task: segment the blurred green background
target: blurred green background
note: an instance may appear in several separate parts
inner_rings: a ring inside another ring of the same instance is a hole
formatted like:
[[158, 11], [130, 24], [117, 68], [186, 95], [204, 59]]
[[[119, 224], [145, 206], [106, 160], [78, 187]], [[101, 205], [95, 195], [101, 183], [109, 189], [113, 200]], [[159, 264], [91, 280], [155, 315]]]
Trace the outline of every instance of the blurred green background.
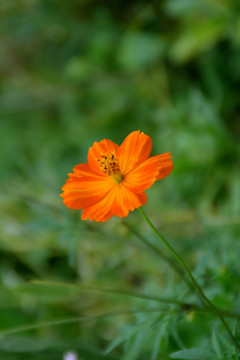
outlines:
[[[124, 224], [118, 217], [102, 224], [80, 220], [80, 211], [73, 211], [64, 206], [59, 195], [68, 174], [77, 163], [86, 162], [87, 152], [93, 142], [108, 138], [120, 144], [131, 131], [141, 130], [153, 138], [153, 155], [171, 151], [175, 167], [171, 175], [147, 191], [149, 199], [145, 209], [151, 219], [187, 262], [206, 292], [216, 305], [230, 311], [237, 311], [240, 303], [239, 293], [240, 279], [239, 259], [240, 255], [240, 167], [239, 162], [240, 118], [240, 4], [238, 0], [101, 1], [97, 0], [1, 0], [0, 5], [0, 66], [1, 72], [0, 125], [0, 228], [0, 360], [38, 359], [53, 360], [62, 359], [66, 350], [75, 350], [81, 360], [92, 359], [154, 360], [169, 359], [169, 354], [184, 348], [207, 348], [226, 359], [231, 358], [233, 350], [216, 318], [170, 304], [111, 292], [115, 289], [178, 300], [198, 303], [185, 284], [168, 264], [151, 253], [126, 224], [139, 231], [163, 252], [167, 252], [142, 221], [137, 211], [129, 215]], [[63, 284], [32, 284], [32, 279]], [[230, 323], [238, 334], [237, 322]], [[67, 283], [80, 284], [72, 288]], [[107, 288], [110, 292], [97, 291]]]

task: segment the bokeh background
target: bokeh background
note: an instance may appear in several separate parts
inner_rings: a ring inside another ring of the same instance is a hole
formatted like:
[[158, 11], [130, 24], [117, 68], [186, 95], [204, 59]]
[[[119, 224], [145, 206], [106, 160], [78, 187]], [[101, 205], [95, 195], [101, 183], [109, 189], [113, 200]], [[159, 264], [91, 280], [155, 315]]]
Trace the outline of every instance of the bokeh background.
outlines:
[[[239, 309], [240, 203], [240, 95], [240, 4], [238, 0], [164, 0], [160, 1], [38, 0], [1, 0], [0, 5], [0, 62], [1, 72], [0, 125], [0, 225], [0, 358], [6, 360], [39, 359], [52, 360], [63, 359], [64, 353], [73, 349], [81, 360], [94, 359], [152, 360], [169, 359], [169, 353], [185, 348], [207, 348], [221, 355], [224, 331], [214, 317], [171, 304], [130, 296], [135, 293], [199, 303], [170, 265], [147, 249], [134, 231], [139, 232], [168, 256], [166, 251], [142, 221], [138, 212], [131, 213], [124, 221], [116, 217], [102, 224], [80, 220], [80, 212], [67, 209], [59, 196], [62, 186], [75, 165], [86, 161], [88, 149], [94, 141], [108, 138], [120, 144], [131, 131], [140, 130], [153, 137], [153, 155], [169, 151], [173, 154], [174, 170], [169, 177], [158, 182], [147, 192], [149, 199], [145, 209], [154, 223], [188, 263], [200, 283], [215, 304], [230, 311]], [[33, 279], [48, 283], [33, 283]], [[227, 351], [233, 351], [228, 342]]]

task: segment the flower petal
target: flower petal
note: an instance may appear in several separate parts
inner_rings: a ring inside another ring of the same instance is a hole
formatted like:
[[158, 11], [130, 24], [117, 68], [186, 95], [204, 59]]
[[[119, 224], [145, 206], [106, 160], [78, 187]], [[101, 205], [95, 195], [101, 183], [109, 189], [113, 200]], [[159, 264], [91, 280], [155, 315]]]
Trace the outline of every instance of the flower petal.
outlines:
[[159, 179], [169, 175], [173, 167], [172, 162], [170, 159], [170, 153], [165, 153], [167, 154], [163, 154], [150, 157], [139, 166], [124, 177], [123, 183], [125, 187], [133, 192], [137, 193], [141, 193], [147, 189], [159, 178]]
[[98, 142], [94, 142], [93, 146], [89, 148], [88, 157], [88, 163], [92, 170], [98, 174], [102, 174], [102, 172], [99, 167], [98, 160], [100, 160], [101, 156], [104, 155], [108, 156], [113, 155], [116, 157], [117, 152], [119, 147], [117, 144], [112, 141], [107, 139], [103, 139], [102, 141]]
[[90, 219], [91, 220], [95, 220], [99, 222], [104, 222], [108, 220], [115, 215], [119, 217], [126, 217], [131, 209], [132, 212], [136, 208], [137, 208], [145, 204], [147, 200], [147, 196], [145, 193], [135, 194], [128, 190], [121, 184], [115, 185], [109, 193], [102, 200], [95, 204], [83, 210], [82, 215], [82, 220]]
[[118, 191], [115, 192], [115, 201], [113, 207], [114, 216], [115, 215], [121, 217], [126, 217], [131, 209], [131, 211], [132, 211], [137, 208], [144, 205], [147, 201], [147, 196], [144, 192], [142, 193], [136, 194], [131, 191], [129, 191], [121, 182], [118, 187]]
[[168, 153], [162, 154], [161, 157], [161, 167], [157, 176], [157, 180], [160, 180], [166, 177], [170, 174], [173, 169], [173, 163], [171, 159], [172, 157], [169, 151]]
[[66, 182], [66, 184], [62, 187], [63, 193], [59, 196], [63, 197], [63, 201], [65, 205], [72, 209], [82, 209], [90, 206], [102, 200], [113, 187], [115, 185], [112, 179], [106, 175], [98, 175], [92, 171], [88, 164], [78, 164], [74, 169], [74, 174], [70, 173], [69, 178]]
[[119, 159], [120, 169], [123, 174], [127, 174], [136, 167], [138, 166], [148, 158], [151, 152], [152, 148], [152, 141], [150, 137], [139, 131], [134, 131], [127, 136], [119, 148]]

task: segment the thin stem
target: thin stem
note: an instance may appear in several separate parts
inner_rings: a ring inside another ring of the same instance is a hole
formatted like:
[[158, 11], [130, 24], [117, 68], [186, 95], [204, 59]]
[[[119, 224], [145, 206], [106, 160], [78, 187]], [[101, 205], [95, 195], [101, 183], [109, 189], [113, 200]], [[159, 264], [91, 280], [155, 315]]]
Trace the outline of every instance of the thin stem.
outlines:
[[[129, 297], [133, 297], [145, 300], [161, 302], [171, 305], [175, 305], [179, 306], [181, 310], [193, 311], [210, 312], [210, 308], [200, 308], [197, 304], [178, 301], [174, 299], [165, 298], [151, 295], [148, 295], [136, 292], [119, 289], [110, 289], [93, 287], [89, 286], [85, 286], [78, 284], [49, 281], [32, 280], [28, 283], [35, 285], [46, 286], [55, 287], [53, 286], [60, 287], [71, 288], [88, 292], [91, 291], [95, 292], [108, 293], [112, 295], [121, 295]], [[220, 309], [221, 313], [228, 317], [240, 319], [240, 313], [232, 312], [224, 309]]]
[[208, 298], [205, 294], [200, 286], [197, 282], [193, 275], [188, 267], [182, 259], [171, 246], [162, 235], [161, 235], [145, 213], [143, 209], [140, 207], [138, 209], [140, 213], [153, 231], [169, 250], [176, 259], [182, 266], [188, 275], [192, 282], [192, 283], [204, 301], [209, 307], [219, 318], [226, 329], [230, 337], [237, 348], [240, 349], [240, 344], [238, 343], [229, 327], [220, 311], [218, 310]]
[[96, 320], [104, 318], [119, 316], [129, 316], [138, 314], [160, 312], [164, 312], [169, 311], [169, 309], [161, 308], [151, 308], [153, 309], [131, 310], [125, 310], [113, 312], [104, 313], [99, 315], [79, 316], [79, 317], [66, 318], [58, 319], [42, 322], [35, 324], [30, 324], [17, 327], [4, 330], [0, 330], [0, 337], [4, 335], [8, 335], [17, 333], [24, 332], [29, 330], [36, 329], [43, 327], [55, 326], [70, 323], [72, 323], [84, 321]]
[[[136, 230], [135, 228], [124, 221], [122, 221], [122, 224], [126, 227], [143, 243], [148, 247], [156, 254], [163, 259], [166, 263], [173, 268], [178, 275], [183, 278], [191, 290], [193, 287], [192, 283], [189, 279], [189, 278], [185, 276], [184, 271], [183, 273], [182, 268], [179, 267], [177, 263], [174, 262], [167, 256], [158, 248], [151, 243]], [[202, 298], [199, 299], [202, 300]]]
[[[31, 279], [30, 284], [36, 285], [47, 286], [52, 286], [50, 287], [56, 286], [61, 287], [72, 288], [84, 291], [91, 291], [95, 292], [108, 293], [112, 295], [121, 295], [125, 296], [138, 298], [144, 300], [154, 301], [161, 302], [171, 305], [177, 305], [181, 307], [181, 309], [190, 311], [191, 310], [199, 310], [197, 311], [206, 310], [201, 308], [196, 304], [185, 303], [174, 299], [169, 299], [161, 297], [150, 295], [146, 295], [144, 294], [131, 291], [131, 292], [125, 290], [119, 289], [113, 289], [99, 288], [88, 286], [83, 286], [78, 284], [66, 283], [65, 283], [50, 281], [32, 280]], [[239, 313], [239, 317], [240, 319], [240, 315]]]
[[[149, 308], [151, 309], [131, 310], [121, 310], [114, 312], [109, 312], [101, 314], [95, 315], [90, 315], [82, 316], [67, 318], [63, 318], [45, 321], [44, 322], [28, 324], [20, 326], [13, 328], [2, 330], [0, 330], [0, 336], [10, 335], [27, 331], [44, 327], [56, 326], [65, 324], [70, 323], [82, 322], [101, 319], [112, 317], [123, 316], [128, 316], [147, 313], [151, 314], [152, 313], [166, 312], [170, 309], [160, 308]], [[195, 309], [201, 311], [206, 311], [203, 309]], [[234, 314], [230, 314], [231, 317]], [[239, 316], [239, 314], [236, 315]]]

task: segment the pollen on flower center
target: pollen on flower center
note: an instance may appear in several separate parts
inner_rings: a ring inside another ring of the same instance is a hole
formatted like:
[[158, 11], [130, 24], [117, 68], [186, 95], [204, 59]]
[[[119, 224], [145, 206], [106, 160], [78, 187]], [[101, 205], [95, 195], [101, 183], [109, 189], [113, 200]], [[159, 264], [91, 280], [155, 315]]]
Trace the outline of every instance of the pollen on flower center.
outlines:
[[123, 177], [124, 177], [120, 170], [118, 159], [112, 154], [111, 156], [102, 155], [100, 160], [98, 160], [99, 165], [102, 172], [113, 178], [114, 182], [118, 184], [119, 183], [123, 181]]

